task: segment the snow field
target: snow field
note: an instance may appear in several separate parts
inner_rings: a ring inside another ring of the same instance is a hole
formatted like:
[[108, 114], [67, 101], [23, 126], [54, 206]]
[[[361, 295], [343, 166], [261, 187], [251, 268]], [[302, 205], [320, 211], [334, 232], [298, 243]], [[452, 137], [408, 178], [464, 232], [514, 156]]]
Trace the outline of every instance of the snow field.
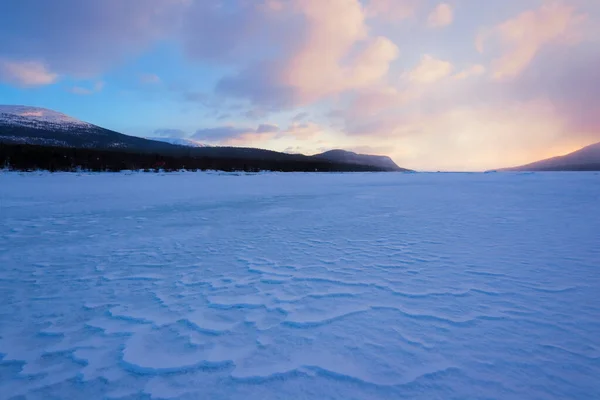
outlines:
[[193, 173], [159, 174], [36, 174], [0, 173], [0, 398], [46, 398], [317, 399], [587, 399], [600, 398], [600, 250], [600, 175], [593, 173], [500, 174], [245, 174]]

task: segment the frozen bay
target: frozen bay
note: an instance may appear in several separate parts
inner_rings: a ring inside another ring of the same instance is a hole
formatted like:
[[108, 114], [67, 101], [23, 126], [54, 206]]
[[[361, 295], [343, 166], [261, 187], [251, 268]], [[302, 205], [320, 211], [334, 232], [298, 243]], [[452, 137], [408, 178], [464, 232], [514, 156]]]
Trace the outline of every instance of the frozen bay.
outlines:
[[47, 398], [316, 399], [600, 399], [600, 173], [481, 174], [269, 174], [245, 175], [209, 173], [143, 174], [36, 174], [0, 173], [0, 398]]

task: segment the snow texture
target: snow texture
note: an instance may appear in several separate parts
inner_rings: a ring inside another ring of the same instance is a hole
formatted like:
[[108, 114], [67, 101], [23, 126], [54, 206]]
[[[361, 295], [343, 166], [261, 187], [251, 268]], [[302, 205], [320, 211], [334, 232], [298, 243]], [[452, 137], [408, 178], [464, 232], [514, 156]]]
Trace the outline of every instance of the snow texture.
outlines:
[[61, 113], [51, 110], [43, 108], [26, 106], [12, 105], [0, 105], [0, 124], [15, 126], [21, 126], [30, 128], [54, 130], [82, 132], [94, 128], [94, 125], [81, 121]]
[[600, 175], [593, 173], [489, 174], [230, 174], [210, 173], [36, 174], [0, 173], [0, 398], [129, 399], [595, 399], [600, 398]]

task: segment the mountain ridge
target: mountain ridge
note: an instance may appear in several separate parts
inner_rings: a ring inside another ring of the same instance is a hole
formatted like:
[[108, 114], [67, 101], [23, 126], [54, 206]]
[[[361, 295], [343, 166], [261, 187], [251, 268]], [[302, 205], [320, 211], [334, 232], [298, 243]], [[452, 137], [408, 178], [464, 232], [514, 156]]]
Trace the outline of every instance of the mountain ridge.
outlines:
[[360, 165], [370, 165], [387, 169], [401, 171], [407, 171], [407, 170], [399, 167], [390, 157], [386, 156], [360, 154], [355, 152], [339, 149], [335, 149], [314, 155], [313, 157], [334, 161]]
[[214, 158], [251, 161], [256, 165], [272, 165], [264, 162], [271, 161], [280, 168], [286, 163], [303, 166], [303, 170], [310, 170], [309, 165], [315, 165], [314, 170], [330, 170], [351, 171], [353, 165], [357, 166], [354, 170], [364, 170], [383, 171], [410, 171], [399, 167], [389, 159], [388, 163], [382, 161], [381, 156], [368, 156], [339, 150], [340, 154], [351, 154], [361, 157], [357, 160], [346, 160], [321, 154], [313, 156], [288, 154], [264, 149], [245, 147], [235, 147], [203, 146], [196, 142], [192, 143], [185, 139], [185, 143], [163, 138], [155, 138], [149, 139], [127, 135], [78, 120], [62, 113], [40, 107], [18, 106], [0, 106], [0, 142], [17, 145], [30, 145], [120, 151], [130, 154], [138, 152], [146, 154], [154, 153], [171, 157]]
[[520, 166], [501, 169], [500, 171], [600, 171], [600, 142], [592, 144], [574, 152], [564, 155], [546, 159]]

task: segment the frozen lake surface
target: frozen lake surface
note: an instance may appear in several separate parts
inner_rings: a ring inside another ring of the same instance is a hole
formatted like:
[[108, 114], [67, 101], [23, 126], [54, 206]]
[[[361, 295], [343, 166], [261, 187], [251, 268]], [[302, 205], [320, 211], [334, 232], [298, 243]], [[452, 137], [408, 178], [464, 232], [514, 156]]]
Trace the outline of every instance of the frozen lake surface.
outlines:
[[212, 399], [600, 399], [600, 175], [595, 173], [486, 174], [270, 174], [240, 176], [202, 173], [156, 174], [32, 174], [0, 173], [0, 398], [123, 399], [151, 398]]

